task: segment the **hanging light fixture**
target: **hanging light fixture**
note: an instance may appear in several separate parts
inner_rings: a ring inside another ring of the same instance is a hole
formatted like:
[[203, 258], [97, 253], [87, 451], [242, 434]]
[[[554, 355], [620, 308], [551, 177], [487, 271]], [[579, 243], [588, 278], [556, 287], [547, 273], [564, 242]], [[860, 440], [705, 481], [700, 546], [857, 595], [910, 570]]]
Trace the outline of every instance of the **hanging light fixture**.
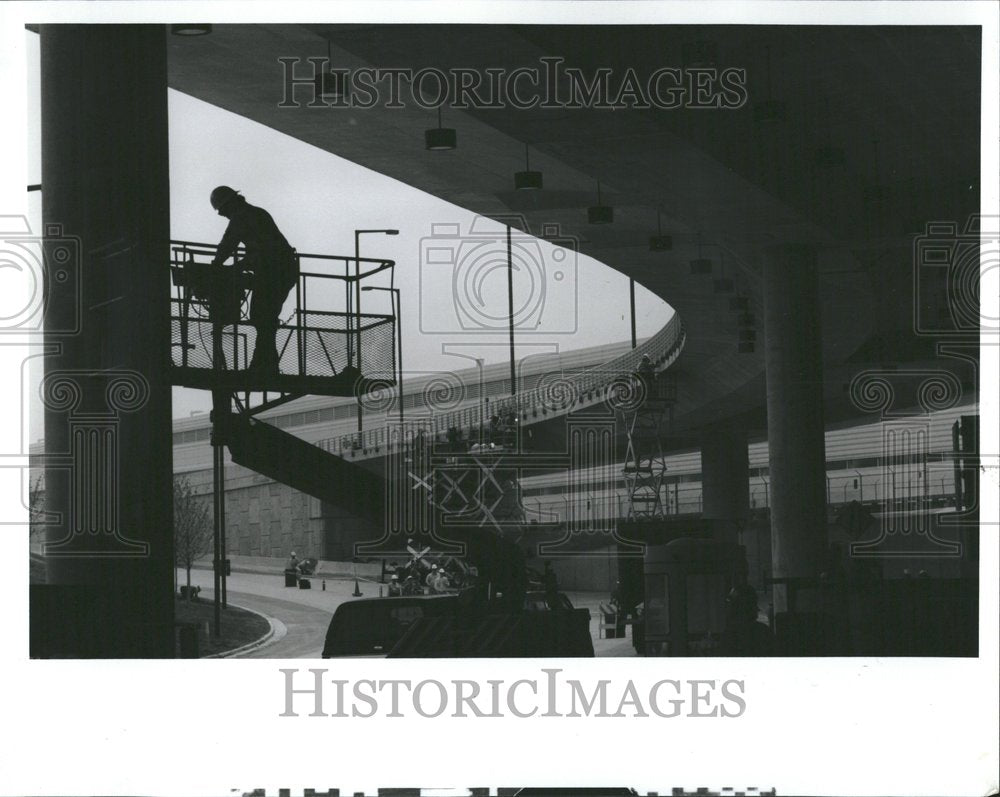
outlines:
[[598, 204], [588, 208], [588, 223], [593, 225], [613, 223], [613, 207], [602, 205], [601, 198], [600, 182], [598, 180], [597, 187], [597, 196]]
[[864, 188], [863, 191], [864, 200], [868, 205], [870, 210], [875, 210], [880, 211], [888, 193], [880, 178], [879, 147], [879, 139], [872, 139], [873, 157], [873, 170], [875, 181]]
[[515, 190], [540, 190], [543, 186], [543, 176], [541, 171], [530, 170], [530, 166], [528, 150], [528, 144], [525, 142], [525, 170], [516, 172], [514, 176], [515, 186]]
[[717, 64], [717, 47], [715, 42], [711, 40], [698, 40], [684, 43], [682, 47], [682, 58], [685, 68], [714, 68]]
[[438, 106], [438, 127], [425, 130], [425, 143], [426, 149], [435, 151], [454, 150], [457, 146], [457, 133], [454, 128], [442, 128], [442, 115], [441, 106]]
[[[742, 309], [738, 318], [737, 341], [739, 353], [754, 353], [756, 344], [756, 327], [754, 314], [747, 309]], [[733, 310], [733, 303], [739, 301], [748, 307], [749, 303], [747, 297], [742, 295], [730, 298], [730, 306]]]
[[649, 250], [654, 252], [669, 251], [672, 249], [672, 240], [671, 236], [662, 234], [661, 223], [661, 213], [659, 208], [657, 208], [657, 235], [649, 237]]
[[199, 24], [185, 23], [183, 24], [171, 24], [171, 34], [181, 36], [200, 36], [212, 33], [212, 24]]
[[711, 259], [702, 257], [702, 245], [701, 236], [699, 233], [698, 238], [698, 257], [689, 261], [691, 275], [697, 275], [710, 274], [712, 271], [712, 263]]
[[327, 38], [327, 55], [326, 70], [314, 77], [315, 93], [318, 98], [335, 100], [343, 98], [346, 94], [346, 75], [342, 72], [334, 72], [332, 64], [332, 48], [331, 41]]
[[813, 162], [815, 166], [824, 169], [832, 169], [844, 166], [846, 159], [845, 153], [843, 149], [832, 144], [831, 135], [832, 120], [830, 112], [828, 94], [823, 91], [823, 105], [825, 121], [824, 126], [826, 140], [824, 145], [815, 149], [813, 155]]
[[831, 169], [844, 166], [846, 160], [844, 150], [841, 148], [833, 146], [824, 146], [816, 149], [814, 153], [814, 164], [820, 168]]
[[720, 249], [720, 277], [714, 280], [713, 287], [714, 293], [719, 294], [728, 294], [734, 292], [734, 284], [733, 279], [725, 276], [724, 261], [724, 252]]
[[771, 123], [782, 121], [785, 117], [785, 104], [771, 97], [771, 69], [770, 46], [766, 48], [766, 99], [755, 104], [753, 111], [754, 121], [760, 123]]

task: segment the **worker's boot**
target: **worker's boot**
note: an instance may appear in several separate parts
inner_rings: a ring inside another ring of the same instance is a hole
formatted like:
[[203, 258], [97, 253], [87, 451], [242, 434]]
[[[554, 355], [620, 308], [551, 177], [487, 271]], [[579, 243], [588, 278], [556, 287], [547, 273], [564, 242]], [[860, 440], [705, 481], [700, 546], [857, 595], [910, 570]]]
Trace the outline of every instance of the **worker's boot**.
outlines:
[[277, 353], [273, 347], [263, 347], [258, 346], [255, 350], [248, 369], [252, 375], [263, 377], [270, 377], [277, 376], [279, 372], [279, 359]]
[[254, 352], [248, 369], [255, 375], [270, 377], [278, 375], [279, 358], [276, 349], [276, 329], [269, 325], [258, 325]]

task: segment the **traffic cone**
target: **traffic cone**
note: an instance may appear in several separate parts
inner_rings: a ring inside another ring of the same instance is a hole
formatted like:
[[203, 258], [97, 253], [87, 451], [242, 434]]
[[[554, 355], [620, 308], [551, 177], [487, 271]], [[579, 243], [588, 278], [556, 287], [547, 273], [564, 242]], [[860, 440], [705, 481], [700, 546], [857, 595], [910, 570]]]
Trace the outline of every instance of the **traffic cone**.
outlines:
[[361, 597], [362, 593], [360, 590], [358, 579], [356, 577], [355, 582], [354, 592], [352, 594], [353, 597]]

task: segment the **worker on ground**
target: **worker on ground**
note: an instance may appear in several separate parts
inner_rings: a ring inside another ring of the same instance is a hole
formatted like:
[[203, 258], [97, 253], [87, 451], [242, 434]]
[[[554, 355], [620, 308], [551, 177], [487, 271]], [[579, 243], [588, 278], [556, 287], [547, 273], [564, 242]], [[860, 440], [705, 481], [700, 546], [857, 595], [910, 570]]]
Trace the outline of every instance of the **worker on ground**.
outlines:
[[241, 243], [245, 248], [245, 258], [235, 264], [238, 269], [253, 272], [249, 320], [256, 328], [256, 340], [253, 355], [249, 366], [250, 370], [262, 375], [273, 375], [278, 373], [278, 355], [276, 349], [276, 337], [280, 311], [287, 296], [298, 280], [298, 262], [293, 249], [266, 210], [249, 204], [241, 194], [227, 186], [219, 186], [212, 191], [210, 198], [212, 206], [220, 215], [230, 220], [212, 265], [220, 266], [235, 253]]
[[428, 592], [432, 591], [434, 589], [434, 585], [437, 579], [437, 573], [438, 569], [436, 564], [431, 567], [429, 572], [425, 575], [424, 584]]

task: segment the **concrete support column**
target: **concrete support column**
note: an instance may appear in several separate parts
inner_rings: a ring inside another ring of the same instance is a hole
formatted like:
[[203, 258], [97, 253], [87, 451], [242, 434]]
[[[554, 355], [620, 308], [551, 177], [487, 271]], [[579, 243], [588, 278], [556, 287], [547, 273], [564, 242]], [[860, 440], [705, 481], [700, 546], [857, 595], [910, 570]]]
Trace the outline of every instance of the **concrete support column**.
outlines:
[[[770, 250], [764, 269], [763, 284], [772, 551], [772, 572], [774, 577], [817, 577], [822, 570], [826, 547], [825, 460], [821, 339], [815, 251], [807, 246], [791, 245]], [[775, 610], [784, 612], [784, 590], [775, 590]]]
[[43, 25], [40, 30], [42, 115], [42, 196], [49, 270], [45, 369], [46, 509], [60, 517], [49, 529], [46, 548], [48, 589], [33, 620], [32, 640], [42, 646], [39, 654], [106, 657], [173, 657], [172, 441], [167, 366], [170, 358], [169, 285], [169, 201], [166, 36], [165, 25]]
[[745, 429], [727, 426], [713, 428], [702, 435], [701, 462], [703, 493], [702, 515], [703, 519], [736, 522], [746, 519], [749, 513], [749, 477], [747, 433]]

